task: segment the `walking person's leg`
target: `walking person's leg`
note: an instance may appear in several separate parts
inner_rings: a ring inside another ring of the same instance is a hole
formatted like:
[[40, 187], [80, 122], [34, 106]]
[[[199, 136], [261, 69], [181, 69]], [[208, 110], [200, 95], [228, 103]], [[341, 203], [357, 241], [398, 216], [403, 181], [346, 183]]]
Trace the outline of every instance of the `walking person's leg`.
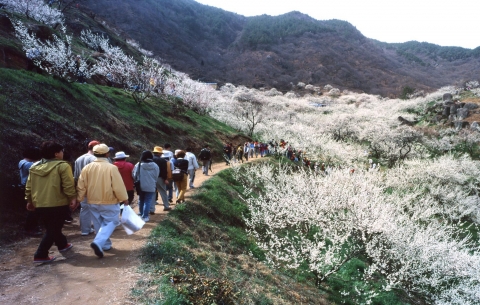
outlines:
[[176, 181], [174, 181], [173, 184], [173, 188], [175, 192], [177, 200], [178, 200], [179, 195], [179, 191], [178, 186]]
[[173, 201], [173, 179], [172, 181], [170, 178], [168, 186], [167, 184], [166, 187], [166, 188], [168, 192], [168, 201], [171, 202]]
[[[144, 217], [145, 198], [145, 192], [141, 191], [139, 195], [139, 205], [138, 203], [139, 209], [139, 213], [141, 217]], [[147, 210], [147, 214], [148, 216], [148, 212]]]
[[101, 223], [100, 229], [98, 231], [93, 241], [90, 245], [95, 252], [98, 257], [103, 257], [103, 251], [107, 251], [111, 249], [112, 245], [110, 238], [111, 235], [119, 223], [119, 210], [120, 212], [119, 204], [91, 204], [92, 211], [92, 215], [97, 218], [97, 222]]
[[158, 178], [156, 186], [157, 186], [157, 189], [162, 201], [164, 207], [164, 211], [166, 208], [167, 210], [170, 208], [167, 194], [166, 189], [166, 185], [163, 179], [162, 178]]
[[87, 201], [87, 199], [85, 196], [84, 200], [81, 201], [80, 206], [81, 204], [80, 217], [80, 224], [81, 234], [84, 235], [89, 235], [91, 232], [92, 218], [90, 210], [90, 206]]
[[203, 160], [203, 165], [204, 173], [207, 177], [208, 175], [210, 160], [205, 160], [204, 162]]
[[177, 203], [179, 202], [183, 202], [185, 199], [185, 193], [187, 188], [188, 182], [188, 176], [186, 175], [184, 175], [183, 179], [177, 182], [178, 184], [179, 193], [179, 197], [177, 199]]
[[189, 171], [188, 169], [189, 182], [189, 186], [190, 188], [194, 188], [195, 171], [195, 169], [190, 169]]
[[155, 192], [143, 192], [144, 194], [144, 201], [143, 212], [142, 217], [144, 221], [148, 221], [149, 219], [150, 204], [155, 197]]
[[58, 248], [62, 249], [66, 247], [67, 243], [66, 237], [61, 232], [64, 222], [66, 214], [67, 215], [65, 207], [68, 209], [68, 206], [61, 207], [41, 208], [36, 209], [37, 214], [42, 221], [45, 227], [46, 231], [34, 255], [34, 259], [45, 259], [49, 257], [49, 251], [55, 241]]
[[68, 244], [66, 236], [62, 233], [62, 229], [64, 225], [64, 221], [61, 221], [65, 219], [65, 217], [69, 215], [70, 210], [69, 206], [63, 206], [55, 208], [55, 212], [56, 216], [54, 218], [52, 222], [53, 228], [53, 240], [58, 249], [58, 250], [62, 250], [66, 248]]
[[158, 196], [158, 189], [155, 193], [155, 194], [152, 198], [152, 202], [151, 200], [149, 211], [151, 215], [155, 214], [156, 209], [155, 206], [157, 204]]

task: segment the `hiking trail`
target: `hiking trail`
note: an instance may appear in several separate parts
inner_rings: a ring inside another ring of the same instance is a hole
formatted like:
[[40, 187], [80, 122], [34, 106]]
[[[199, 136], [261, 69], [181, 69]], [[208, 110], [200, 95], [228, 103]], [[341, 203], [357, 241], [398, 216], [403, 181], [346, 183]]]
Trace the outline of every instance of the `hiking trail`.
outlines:
[[[41, 239], [32, 237], [1, 247], [0, 255], [0, 304], [54, 304], [58, 303], [69, 304], [131, 304], [130, 295], [131, 289], [143, 275], [137, 271], [141, 263], [139, 256], [141, 249], [147, 240], [150, 232], [159, 222], [163, 220], [168, 212], [163, 212], [163, 205], [157, 203], [155, 215], [150, 215], [150, 219], [141, 230], [131, 235], [127, 235], [122, 226], [118, 226], [111, 237], [112, 243], [112, 250], [104, 252], [105, 257], [100, 260], [89, 246], [95, 235], [81, 236], [79, 226], [78, 209], [74, 214], [74, 221], [70, 224], [65, 224], [63, 230], [69, 242], [73, 244], [73, 248], [67, 252], [60, 254], [54, 245], [50, 250], [50, 254], [58, 257], [53, 263], [37, 265], [33, 263], [33, 256]], [[213, 173], [208, 176], [202, 175], [201, 168], [197, 170], [195, 180], [196, 189], [200, 187], [202, 183], [222, 170], [230, 167], [223, 162], [212, 164]], [[187, 201], [196, 190], [188, 188], [186, 194]], [[138, 213], [138, 205], [133, 209]]]

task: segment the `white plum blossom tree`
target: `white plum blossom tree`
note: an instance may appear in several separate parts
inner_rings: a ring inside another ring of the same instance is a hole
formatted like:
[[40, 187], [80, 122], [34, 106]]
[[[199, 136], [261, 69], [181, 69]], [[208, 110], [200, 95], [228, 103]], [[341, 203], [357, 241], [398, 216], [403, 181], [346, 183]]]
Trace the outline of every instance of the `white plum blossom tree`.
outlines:
[[121, 48], [112, 46], [107, 38], [87, 30], [81, 32], [81, 40], [93, 50], [102, 53], [97, 58], [96, 62], [93, 68], [95, 74], [101, 75], [109, 81], [120, 85], [131, 94], [134, 100], [139, 104], [151, 96], [158, 94], [163, 88], [170, 73], [165, 66], [155, 59], [144, 56], [142, 62], [138, 63], [133, 57], [125, 54]]
[[72, 52], [72, 37], [66, 33], [66, 28], [62, 25], [59, 35], [53, 33], [51, 39], [43, 40], [37, 38], [34, 34], [30, 33], [27, 27], [22, 22], [13, 20], [13, 24], [16, 36], [22, 43], [22, 47], [25, 52], [27, 57], [33, 61], [35, 65], [46, 71], [50, 74], [63, 78], [71, 82], [91, 77], [91, 67], [86, 58]]
[[64, 20], [64, 17], [61, 11], [57, 9], [46, 4], [44, 0], [0, 0], [0, 4], [3, 4], [7, 10], [26, 16], [26, 17], [40, 22], [49, 25], [53, 26], [59, 24], [63, 24]]
[[[439, 188], [445, 185], [445, 181], [433, 179], [419, 186], [413, 179], [407, 192], [400, 190], [391, 194], [392, 182], [408, 178], [411, 168], [397, 169], [392, 178], [378, 172], [356, 171], [353, 175], [346, 170], [334, 170], [325, 176], [302, 170], [292, 170], [284, 167], [276, 168], [271, 165], [260, 165], [236, 170], [236, 178], [244, 183], [246, 200], [250, 213], [245, 219], [249, 231], [267, 255], [267, 260], [272, 266], [297, 270], [301, 264], [308, 264], [308, 270], [315, 275], [317, 285], [339, 270], [343, 265], [353, 258], [366, 257], [370, 263], [364, 274], [365, 282], [375, 281], [380, 273], [386, 279], [384, 290], [399, 289], [412, 297], [439, 301], [450, 297], [443, 291], [448, 290], [461, 295], [467, 304], [478, 304], [477, 292], [464, 286], [471, 287], [472, 283], [480, 285], [480, 247], [468, 235], [461, 222], [440, 222], [438, 216], [445, 212], [444, 205], [434, 201], [435, 196], [424, 196], [424, 187]], [[467, 181], [480, 172], [478, 165], [475, 170], [463, 173]], [[478, 201], [469, 203], [472, 208], [476, 202], [478, 208]], [[456, 219], [460, 216], [452, 209]], [[414, 172], [421, 173], [414, 168]]]

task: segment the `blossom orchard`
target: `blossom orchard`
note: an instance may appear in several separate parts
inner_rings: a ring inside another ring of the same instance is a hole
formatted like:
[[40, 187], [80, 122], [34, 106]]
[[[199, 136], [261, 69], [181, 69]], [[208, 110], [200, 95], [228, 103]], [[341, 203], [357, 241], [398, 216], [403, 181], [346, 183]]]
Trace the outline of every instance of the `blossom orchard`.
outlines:
[[[413, 121], [412, 108], [418, 114], [433, 101], [439, 101], [444, 93], [456, 94], [460, 89], [453, 87], [446, 87], [426, 96], [404, 101], [349, 93], [331, 101], [327, 111], [311, 106], [312, 97], [290, 98], [279, 95], [262, 97], [267, 113], [274, 113], [264, 120], [257, 129], [263, 140], [285, 138], [295, 146], [308, 147], [309, 155], [320, 160], [334, 162], [345, 170], [331, 169], [327, 175], [322, 172], [290, 170], [267, 165], [236, 169], [236, 177], [246, 186], [245, 198], [251, 216], [245, 218], [249, 231], [267, 255], [267, 260], [275, 267], [298, 269], [301, 264], [307, 263], [310, 271], [320, 283], [336, 272], [352, 258], [366, 255], [371, 262], [363, 274], [366, 284], [376, 281], [379, 273], [384, 276], [384, 290], [401, 290], [413, 298], [419, 297], [436, 304], [478, 304], [480, 277], [478, 244], [471, 237], [468, 229], [479, 225], [478, 179], [480, 172], [477, 162], [466, 156], [460, 157], [448, 154], [452, 149], [446, 149], [434, 159], [430, 159], [433, 142], [447, 136], [452, 143], [473, 143], [477, 134], [467, 131], [445, 130], [440, 137], [427, 136], [419, 129], [400, 125], [397, 119], [399, 114]], [[386, 165], [391, 158], [391, 170], [384, 166], [381, 172], [360, 170], [373, 154]], [[248, 91], [259, 98], [264, 93], [230, 85], [220, 92], [225, 100], [232, 99], [241, 91]], [[357, 294], [345, 297], [366, 303], [375, 296], [358, 287]], [[227, 111], [221, 114], [223, 121], [233, 120], [234, 115]], [[294, 122], [288, 123], [286, 117], [294, 109], [296, 113]], [[359, 168], [353, 175], [347, 171], [351, 166]]]
[[[480, 258], [478, 245], [474, 243], [459, 221], [438, 222], [438, 215], [443, 215], [446, 219], [458, 220], [460, 216], [474, 216], [476, 212], [471, 209], [476, 202], [466, 200], [462, 203], [464, 213], [459, 213], [456, 208], [445, 209], [446, 202], [438, 201], [434, 193], [430, 195], [425, 194], [425, 183], [415, 188], [415, 182], [394, 193], [387, 191], [407, 177], [417, 176], [420, 172], [414, 167], [407, 167], [388, 175], [382, 172], [357, 171], [352, 175], [346, 170], [333, 170], [327, 176], [302, 170], [295, 172], [284, 167], [276, 168], [272, 164], [236, 169], [236, 178], [243, 182], [247, 190], [245, 194], [250, 216], [245, 219], [249, 231], [267, 255], [267, 261], [273, 266], [290, 269], [295, 269], [307, 262], [310, 272], [315, 275], [319, 284], [353, 258], [366, 256], [371, 263], [364, 272], [364, 281], [368, 283], [377, 279], [376, 273], [385, 276], [384, 290], [399, 289], [412, 296], [418, 296], [441, 303], [450, 297], [445, 292], [455, 286], [465, 304], [478, 304], [475, 293], [462, 294], [473, 283], [480, 285]], [[430, 188], [437, 189], [445, 185], [445, 179], [432, 179], [427, 182]], [[462, 180], [470, 180], [480, 173], [477, 165], [475, 170], [463, 173]], [[451, 184], [452, 190], [459, 186], [455, 180]], [[463, 160], [465, 170], [471, 161]], [[445, 159], [440, 162], [454, 161], [454, 159]], [[254, 187], [257, 193], [251, 196]], [[470, 187], [465, 186], [466, 193]], [[264, 190], [258, 194], [258, 189]], [[434, 167], [438, 162], [429, 166]]]

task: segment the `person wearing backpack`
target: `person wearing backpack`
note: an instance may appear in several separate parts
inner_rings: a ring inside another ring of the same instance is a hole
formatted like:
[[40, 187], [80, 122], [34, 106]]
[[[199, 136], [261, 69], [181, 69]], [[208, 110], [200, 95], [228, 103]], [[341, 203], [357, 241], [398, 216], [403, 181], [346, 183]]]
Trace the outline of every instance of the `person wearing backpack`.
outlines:
[[146, 150], [142, 152], [141, 159], [135, 166], [132, 172], [133, 178], [135, 180], [139, 179], [141, 191], [139, 195], [139, 209], [140, 215], [145, 222], [149, 221], [150, 204], [155, 196], [157, 182], [160, 172], [158, 165], [153, 161], [153, 155], [151, 151]]
[[199, 158], [202, 162], [202, 171], [204, 175], [208, 176], [209, 164], [211, 161], [211, 152], [207, 143], [201, 151], [200, 150]]
[[185, 201], [184, 196], [187, 188], [188, 182], [188, 168], [189, 162], [185, 158], [186, 153], [181, 149], [176, 155], [176, 159], [174, 159], [174, 169], [172, 172], [172, 177], [176, 184], [179, 191], [179, 195], [178, 195], [176, 203], [181, 203]]
[[[160, 171], [156, 186], [164, 207], [163, 211], [169, 211], [173, 208], [170, 207], [167, 192], [167, 185], [169, 185], [172, 178], [171, 175], [171, 163], [164, 158], [162, 158], [163, 150], [161, 146], [155, 146], [153, 152], [153, 156], [154, 154], [153, 160], [159, 167]], [[155, 204], [156, 200], [154, 198], [150, 207], [150, 213], [155, 212]]]

